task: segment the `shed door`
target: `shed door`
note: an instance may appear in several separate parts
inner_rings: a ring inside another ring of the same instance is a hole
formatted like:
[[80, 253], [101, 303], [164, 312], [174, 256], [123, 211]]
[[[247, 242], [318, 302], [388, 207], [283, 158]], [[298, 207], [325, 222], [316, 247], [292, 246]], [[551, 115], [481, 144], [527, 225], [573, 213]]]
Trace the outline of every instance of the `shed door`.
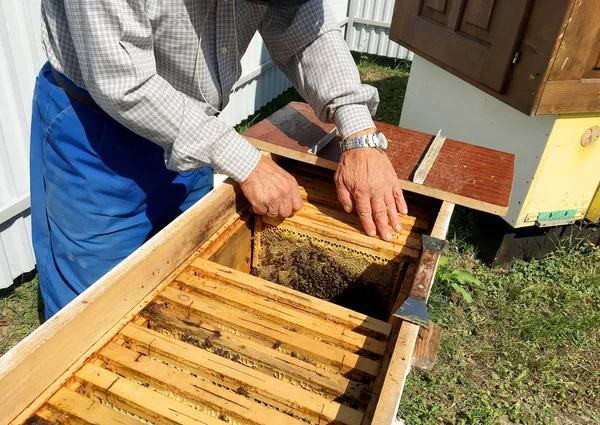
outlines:
[[401, 44], [446, 68], [451, 68], [461, 74], [475, 80], [502, 94], [512, 65], [516, 47], [525, 26], [531, 0], [397, 0], [390, 35], [393, 40]]

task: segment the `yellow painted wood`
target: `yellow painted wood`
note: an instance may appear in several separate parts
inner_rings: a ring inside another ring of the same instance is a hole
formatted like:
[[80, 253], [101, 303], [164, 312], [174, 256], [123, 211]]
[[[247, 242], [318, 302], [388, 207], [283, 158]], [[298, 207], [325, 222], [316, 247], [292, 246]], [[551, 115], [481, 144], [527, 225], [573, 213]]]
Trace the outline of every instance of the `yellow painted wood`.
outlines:
[[600, 139], [590, 146], [584, 147], [581, 143], [581, 137], [589, 127], [600, 125], [600, 114], [579, 114], [559, 115], [551, 133], [520, 213], [515, 227], [534, 226], [537, 213], [560, 210], [571, 209], [581, 210], [577, 218], [583, 218], [591, 203], [597, 190], [600, 179]]
[[592, 201], [586, 215], [586, 219], [587, 219], [593, 222], [597, 222], [600, 218], [600, 183]]

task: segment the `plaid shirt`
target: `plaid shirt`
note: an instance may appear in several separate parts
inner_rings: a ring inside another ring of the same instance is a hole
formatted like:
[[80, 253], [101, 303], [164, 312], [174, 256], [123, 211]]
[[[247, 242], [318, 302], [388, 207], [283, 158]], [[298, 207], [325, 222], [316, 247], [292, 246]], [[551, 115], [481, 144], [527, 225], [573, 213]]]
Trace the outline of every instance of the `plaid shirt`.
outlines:
[[334, 122], [344, 137], [374, 126], [371, 117], [379, 103], [376, 89], [360, 83], [358, 72], [334, 17], [322, 0], [314, 0], [294, 9], [276, 9], [241, 0], [42, 0], [43, 48], [53, 67], [89, 92], [99, 106], [120, 123], [164, 148], [167, 168], [177, 171], [193, 170], [208, 164], [239, 181], [244, 181], [257, 164], [261, 154], [230, 127], [218, 119], [214, 108], [221, 109], [228, 104], [230, 91], [241, 74], [240, 60], [256, 31], [260, 32], [274, 62], [286, 75], [323, 121]]

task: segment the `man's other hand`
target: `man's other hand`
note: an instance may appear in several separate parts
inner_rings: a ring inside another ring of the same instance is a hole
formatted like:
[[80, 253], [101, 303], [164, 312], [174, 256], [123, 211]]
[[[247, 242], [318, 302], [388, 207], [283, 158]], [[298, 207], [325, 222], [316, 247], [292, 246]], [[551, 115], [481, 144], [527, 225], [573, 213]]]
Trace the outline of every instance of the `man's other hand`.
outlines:
[[366, 147], [348, 150], [342, 154], [335, 176], [338, 198], [348, 214], [355, 208], [367, 235], [373, 236], [378, 232], [382, 239], [389, 240], [393, 237], [389, 226], [397, 232], [402, 229], [398, 214], [408, 214], [407, 206], [398, 183], [397, 175], [387, 155], [375, 148]]
[[290, 216], [301, 209], [303, 202], [300, 193], [298, 184], [295, 178], [281, 168], [269, 157], [263, 155], [256, 167], [244, 182], [241, 183], [241, 188], [244, 194], [251, 204], [254, 212], [259, 215], [267, 215], [271, 217], [278, 217], [285, 218]]

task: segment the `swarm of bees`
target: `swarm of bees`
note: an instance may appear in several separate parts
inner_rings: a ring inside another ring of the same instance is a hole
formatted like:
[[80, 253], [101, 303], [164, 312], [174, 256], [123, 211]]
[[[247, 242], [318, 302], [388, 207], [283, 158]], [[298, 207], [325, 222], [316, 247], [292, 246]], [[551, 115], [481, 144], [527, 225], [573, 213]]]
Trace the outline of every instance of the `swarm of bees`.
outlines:
[[253, 273], [262, 278], [322, 299], [327, 300], [375, 317], [384, 317], [398, 272], [398, 265], [343, 246], [330, 243], [316, 238], [279, 227], [265, 226], [261, 232], [259, 252], [260, 265]]

